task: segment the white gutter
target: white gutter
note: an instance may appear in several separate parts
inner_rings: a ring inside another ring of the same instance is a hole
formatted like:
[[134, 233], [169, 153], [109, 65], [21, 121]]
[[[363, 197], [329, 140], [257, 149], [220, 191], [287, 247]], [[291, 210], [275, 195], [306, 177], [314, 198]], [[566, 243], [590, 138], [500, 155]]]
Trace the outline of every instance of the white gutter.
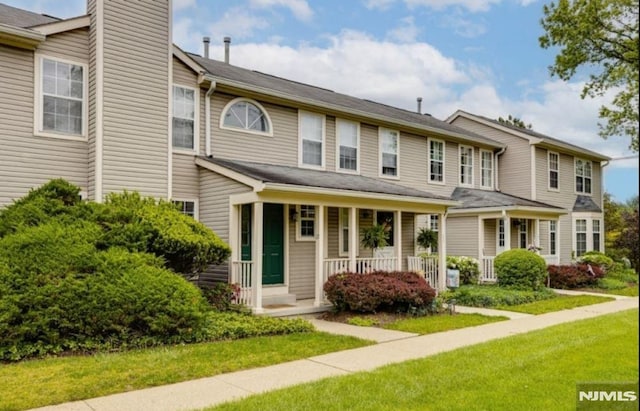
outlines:
[[34, 50], [38, 47], [38, 45], [44, 41], [46, 37], [44, 34], [28, 29], [16, 27], [0, 23], [0, 44], [4, 44], [25, 49]]
[[211, 148], [211, 105], [210, 98], [216, 88], [217, 84], [216, 80], [211, 76], [207, 74], [202, 76], [202, 81], [206, 80], [210, 81], [210, 86], [205, 95], [205, 155], [208, 157], [212, 155]]
[[507, 146], [505, 146], [499, 150], [495, 155], [495, 189], [496, 191], [500, 191], [499, 184], [499, 161], [498, 157], [505, 153], [506, 149], [507, 151]]
[[507, 211], [520, 211], [541, 214], [553, 214], [557, 215], [564, 214], [568, 214], [568, 210], [562, 209], [541, 207], [527, 206], [508, 206], [502, 207], [499, 206], [495, 207], [484, 207], [476, 208], [456, 209], [456, 208], [448, 210], [449, 214], [468, 214], [489, 213], [501, 212], [504, 217]]

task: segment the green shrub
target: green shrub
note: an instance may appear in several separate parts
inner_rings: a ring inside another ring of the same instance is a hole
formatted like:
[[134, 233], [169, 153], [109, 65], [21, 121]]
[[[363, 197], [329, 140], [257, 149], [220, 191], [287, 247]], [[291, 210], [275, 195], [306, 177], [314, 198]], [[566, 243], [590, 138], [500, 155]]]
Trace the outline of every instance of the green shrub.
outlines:
[[458, 269], [460, 272], [460, 285], [470, 285], [478, 283], [480, 274], [479, 263], [475, 258], [464, 256], [447, 256], [447, 268], [452, 269]]
[[617, 290], [626, 288], [628, 285], [627, 283], [613, 278], [604, 277], [597, 280], [597, 288], [605, 290]]
[[547, 289], [543, 289], [538, 291], [509, 289], [493, 285], [480, 285], [470, 286], [468, 285], [460, 287], [454, 291], [448, 291], [441, 293], [439, 297], [446, 302], [455, 299], [458, 305], [478, 307], [494, 307], [504, 305], [518, 305], [546, 299], [555, 298], [556, 294], [552, 291]]
[[213, 308], [218, 311], [237, 311], [241, 309], [237, 304], [237, 300], [239, 295], [240, 289], [239, 285], [220, 282], [210, 286], [205, 286], [201, 287], [201, 291], [206, 299]]
[[498, 283], [499, 286], [527, 290], [538, 290], [544, 287], [547, 274], [546, 263], [544, 259], [535, 253], [524, 249], [514, 249], [503, 252], [494, 259], [494, 265]]
[[613, 267], [605, 274], [607, 278], [615, 279], [627, 283], [634, 284], [638, 284], [638, 274], [634, 269], [630, 268], [626, 268], [623, 264], [615, 263]]
[[614, 265], [614, 261], [609, 257], [603, 253], [595, 251], [589, 251], [582, 255], [578, 260], [578, 261], [582, 263], [600, 266], [602, 268], [606, 271], [610, 270]]
[[208, 313], [206, 331], [205, 335], [207, 340], [216, 340], [235, 339], [259, 336], [277, 335], [308, 332], [315, 331], [312, 324], [302, 319], [285, 319], [262, 316], [255, 316], [247, 313], [225, 312], [214, 312]]
[[368, 274], [348, 273], [343, 273], [330, 276], [323, 288], [329, 301], [333, 304], [336, 311], [344, 311], [348, 310], [362, 312], [388, 311], [409, 312], [428, 310], [435, 297], [435, 289], [429, 286], [424, 278], [412, 272], [384, 272], [380, 271]]

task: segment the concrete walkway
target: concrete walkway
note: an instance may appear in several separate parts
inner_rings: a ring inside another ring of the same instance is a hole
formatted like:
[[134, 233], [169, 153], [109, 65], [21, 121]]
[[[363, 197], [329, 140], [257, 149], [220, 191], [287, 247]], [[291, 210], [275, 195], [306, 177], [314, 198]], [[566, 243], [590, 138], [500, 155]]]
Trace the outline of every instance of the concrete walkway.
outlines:
[[[471, 345], [541, 329], [555, 325], [631, 309], [639, 307], [638, 297], [627, 297], [605, 303], [534, 316], [528, 315], [518, 315], [509, 320], [445, 332], [420, 336], [409, 333], [352, 326], [318, 320], [311, 320], [319, 330], [339, 334], [353, 335], [380, 342], [375, 345], [317, 356], [281, 364], [236, 372], [174, 384], [40, 408], [39, 411], [142, 411], [146, 410], [163, 411], [194, 410], [293, 385], [361, 371], [368, 371], [386, 365], [425, 357]], [[482, 309], [483, 314], [502, 315], [506, 312]], [[457, 312], [478, 312], [478, 309], [456, 307]]]

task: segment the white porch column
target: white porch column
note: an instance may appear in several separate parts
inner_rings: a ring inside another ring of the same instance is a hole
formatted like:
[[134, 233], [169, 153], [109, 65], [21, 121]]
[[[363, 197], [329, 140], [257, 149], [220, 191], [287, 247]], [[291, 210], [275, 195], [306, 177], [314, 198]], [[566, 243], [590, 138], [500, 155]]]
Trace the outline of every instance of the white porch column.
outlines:
[[505, 222], [505, 251], [510, 250], [511, 248], [511, 219], [508, 215], [504, 218]]
[[357, 231], [357, 227], [358, 209], [352, 206], [349, 210], [349, 225], [348, 229], [349, 233], [348, 244], [349, 255], [348, 253], [349, 263], [349, 271], [353, 273], [356, 272], [356, 260], [358, 252], [359, 246], [359, 235]]
[[402, 269], [402, 214], [401, 210], [396, 210], [394, 213], [394, 225], [395, 223], [394, 232], [394, 239], [396, 259], [396, 270], [401, 271]]
[[324, 298], [323, 299], [324, 271], [324, 263], [325, 229], [324, 231], [325, 223], [325, 206], [320, 205], [316, 207], [316, 225], [317, 229], [316, 242], [316, 249], [315, 258], [316, 262], [315, 294], [314, 306], [318, 307], [318, 306], [322, 305]]
[[534, 227], [533, 228], [534, 237], [533, 240], [533, 244], [536, 246], [541, 247], [540, 240], [540, 220], [538, 219], [534, 219], [533, 222]]
[[256, 313], [263, 313], [262, 302], [262, 282], [263, 260], [263, 202], [257, 202], [253, 204], [252, 237], [252, 251], [253, 269], [252, 288], [254, 305], [253, 310]]
[[230, 276], [229, 281], [231, 283], [235, 283], [239, 282], [236, 270], [234, 270], [234, 262], [239, 261], [239, 250], [241, 246], [239, 239], [239, 234], [240, 220], [239, 222], [240, 213], [239, 209], [242, 205], [230, 205], [229, 222], [229, 244], [231, 248], [231, 253], [229, 261]]
[[447, 254], [446, 249], [446, 225], [447, 213], [440, 213], [438, 217], [439, 222], [438, 233], [438, 283], [436, 286], [439, 291], [444, 291], [446, 288], [446, 258]]
[[485, 240], [484, 231], [484, 222], [485, 220], [480, 216], [478, 216], [478, 260], [482, 261], [482, 259], [484, 256], [484, 244]]

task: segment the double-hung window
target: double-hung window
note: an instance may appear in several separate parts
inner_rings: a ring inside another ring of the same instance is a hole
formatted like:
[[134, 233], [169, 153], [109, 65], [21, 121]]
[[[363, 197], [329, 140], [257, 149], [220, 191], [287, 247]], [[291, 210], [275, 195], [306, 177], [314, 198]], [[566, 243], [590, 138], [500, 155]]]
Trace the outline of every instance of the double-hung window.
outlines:
[[600, 251], [600, 220], [592, 220], [592, 233], [593, 251]]
[[172, 131], [173, 148], [187, 150], [195, 150], [196, 108], [195, 98], [196, 94], [195, 89], [173, 85], [173, 108]]
[[[439, 236], [439, 216], [436, 214], [431, 214], [429, 217], [429, 222], [430, 230], [435, 233], [436, 233], [436, 238], [440, 237]], [[433, 253], [437, 253], [438, 251], [438, 246], [436, 241], [436, 244], [432, 245], [431, 246], [430, 252]]]
[[300, 151], [300, 165], [319, 168], [324, 168], [324, 149], [325, 133], [324, 129], [325, 125], [325, 116], [307, 112], [300, 112], [299, 119]]
[[443, 141], [439, 140], [429, 139], [429, 182], [434, 183], [444, 183], [444, 168], [445, 154], [444, 156], [445, 145]]
[[554, 152], [548, 152], [548, 186], [549, 190], [559, 190], [559, 154]]
[[357, 172], [359, 169], [359, 124], [355, 122], [338, 119], [336, 123], [337, 137], [338, 144], [337, 157], [338, 160], [337, 169], [341, 171], [348, 171]]
[[349, 224], [350, 208], [339, 208], [339, 255], [343, 257], [349, 255]]
[[467, 186], [473, 186], [473, 149], [472, 147], [460, 145], [459, 148], [460, 160], [460, 176], [459, 181], [460, 185]]
[[528, 243], [527, 239], [528, 237], [528, 233], [527, 220], [520, 220], [520, 223], [518, 227], [519, 244], [519, 248], [523, 249], [527, 249], [528, 247]]
[[36, 87], [38, 94], [36, 130], [36, 134], [66, 135], [73, 137], [86, 137], [87, 123], [87, 66], [85, 65], [48, 57], [40, 56], [36, 60], [37, 70], [40, 74], [39, 83]]
[[549, 249], [550, 255], [556, 255], [557, 253], [557, 221], [553, 220], [549, 220]]
[[576, 257], [582, 256], [587, 250], [587, 219], [576, 219], [575, 222], [575, 232], [576, 238], [575, 236], [576, 248]]
[[311, 240], [315, 239], [316, 227], [316, 207], [312, 205], [299, 205], [298, 230], [298, 240]]
[[383, 129], [381, 128], [379, 132], [380, 163], [380, 176], [396, 177], [399, 175], [398, 170], [399, 137], [399, 133], [395, 130]]
[[493, 188], [493, 154], [491, 151], [481, 150], [481, 186], [485, 188]]
[[591, 161], [579, 159], [575, 159], [575, 189], [577, 193], [592, 194], [592, 165]]

